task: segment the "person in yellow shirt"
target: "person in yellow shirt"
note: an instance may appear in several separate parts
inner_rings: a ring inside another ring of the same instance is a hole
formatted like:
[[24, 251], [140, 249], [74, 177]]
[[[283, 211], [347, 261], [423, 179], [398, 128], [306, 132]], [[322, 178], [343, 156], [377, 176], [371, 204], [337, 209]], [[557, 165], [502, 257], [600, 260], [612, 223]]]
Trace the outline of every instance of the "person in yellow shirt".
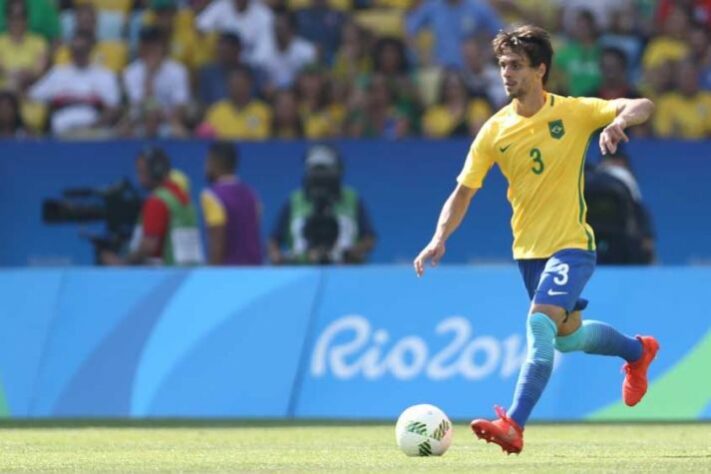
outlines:
[[665, 21], [662, 27], [663, 31], [662, 34], [655, 37], [649, 42], [645, 49], [642, 59], [642, 63], [645, 70], [654, 70], [668, 62], [675, 62], [683, 59], [689, 54], [690, 50], [686, 38], [691, 23], [688, 13], [680, 6], [675, 6]]
[[467, 135], [475, 135], [488, 118], [492, 115], [491, 107], [486, 99], [479, 97], [469, 99], [462, 75], [457, 70], [448, 70], [441, 79], [440, 96], [438, 103], [429, 107], [425, 112], [423, 119], [423, 132], [427, 137], [440, 138]]
[[46, 41], [42, 37], [29, 32], [27, 28], [27, 12], [24, 2], [10, 2], [6, 4], [7, 8], [6, 12], [8, 27], [7, 33], [0, 35], [0, 88], [22, 91], [35, 81], [43, 71], [47, 62], [48, 48]]
[[217, 138], [225, 139], [262, 140], [269, 138], [272, 119], [272, 111], [268, 105], [252, 97], [253, 85], [252, 71], [247, 66], [238, 66], [228, 75], [228, 98], [220, 101], [211, 106], [207, 111], [205, 121], [212, 130]]
[[647, 121], [655, 106], [649, 99], [617, 99], [609, 102], [601, 99], [564, 97], [548, 93], [544, 87], [549, 75], [553, 51], [548, 33], [539, 27], [524, 25], [513, 30], [498, 33], [493, 44], [505, 90], [512, 101], [488, 120], [473, 142], [455, 189], [443, 206], [434, 235], [413, 262], [417, 275], [422, 277], [427, 260], [436, 265], [445, 253], [445, 242], [461, 222], [471, 201], [492, 166], [497, 164], [509, 183], [508, 198], [513, 208], [512, 227], [514, 238], [513, 251], [532, 302], [526, 323], [528, 355], [521, 368], [512, 404], [508, 410], [496, 407], [497, 420], [472, 420], [471, 427], [477, 437], [496, 443], [509, 453], [519, 453], [523, 447], [523, 428], [546, 385], [552, 370], [555, 347], [561, 352], [579, 351], [594, 354], [619, 356], [626, 360], [622, 399], [631, 406], [639, 402], [647, 389], [647, 369], [658, 351], [658, 342], [650, 336], [632, 338], [599, 321], [587, 320], [583, 323], [581, 313], [588, 303], [580, 296], [594, 269], [596, 257], [592, 228], [586, 223], [586, 207], [583, 195], [583, 167], [587, 147], [593, 134], [602, 127], [598, 144], [603, 154], [615, 152], [619, 143], [627, 140], [625, 128]]
[[[74, 31], [74, 35], [81, 34], [93, 38], [93, 44], [91, 52], [91, 63], [100, 64], [115, 73], [121, 72], [126, 66], [128, 59], [128, 49], [126, 45], [123, 41], [106, 40], [100, 41], [97, 38], [97, 18], [96, 7], [91, 3], [80, 3], [75, 7], [74, 12], [76, 25]], [[68, 44], [62, 44], [57, 49], [54, 55], [54, 64], [69, 64], [71, 61], [71, 52]]]
[[162, 29], [170, 40], [170, 53], [172, 58], [182, 63], [187, 67], [192, 70], [202, 66], [214, 56], [215, 39], [214, 35], [205, 35], [210, 37], [208, 42], [196, 30], [194, 22], [195, 15], [193, 11], [187, 8], [179, 9], [176, 0], [150, 0], [150, 10], [144, 18], [144, 24], [148, 24]]
[[299, 103], [299, 113], [304, 129], [304, 136], [309, 139], [316, 140], [336, 137], [342, 134], [346, 111], [343, 105], [332, 100], [332, 88], [328, 76], [317, 66], [308, 66], [299, 75], [296, 82], [296, 90]]
[[676, 89], [663, 94], [658, 101], [658, 108], [654, 121], [654, 130], [656, 135], [665, 138], [701, 139], [711, 137], [711, 92], [700, 90], [699, 81], [699, 71], [697, 66], [690, 61], [685, 61], [678, 66], [676, 72]]

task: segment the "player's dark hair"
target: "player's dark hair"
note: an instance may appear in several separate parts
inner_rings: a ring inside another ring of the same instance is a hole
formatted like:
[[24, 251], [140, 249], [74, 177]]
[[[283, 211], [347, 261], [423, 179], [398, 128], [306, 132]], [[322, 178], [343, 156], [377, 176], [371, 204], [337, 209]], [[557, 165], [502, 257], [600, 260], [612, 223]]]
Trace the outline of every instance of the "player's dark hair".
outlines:
[[493, 49], [497, 59], [507, 52], [511, 52], [526, 56], [529, 60], [530, 66], [535, 68], [542, 64], [546, 65], [546, 69], [543, 79], [543, 84], [546, 84], [549, 76], [553, 54], [553, 50], [548, 32], [542, 28], [532, 25], [522, 25], [510, 31], [500, 31], [496, 36], [492, 42]]
[[237, 148], [234, 143], [227, 141], [218, 141], [211, 144], [209, 148], [209, 154], [210, 158], [218, 163], [221, 170], [225, 171], [234, 172], [237, 168], [239, 164], [239, 157]]

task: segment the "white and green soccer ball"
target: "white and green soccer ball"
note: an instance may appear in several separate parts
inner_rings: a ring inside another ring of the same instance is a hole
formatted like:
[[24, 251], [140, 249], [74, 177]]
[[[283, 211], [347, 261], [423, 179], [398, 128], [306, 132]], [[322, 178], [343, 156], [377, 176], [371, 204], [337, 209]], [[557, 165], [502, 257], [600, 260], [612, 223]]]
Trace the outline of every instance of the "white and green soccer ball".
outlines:
[[445, 453], [450, 446], [453, 432], [451, 422], [445, 413], [436, 406], [428, 404], [419, 404], [407, 408], [399, 417], [396, 426], [396, 441], [399, 448], [408, 456], [440, 456]]

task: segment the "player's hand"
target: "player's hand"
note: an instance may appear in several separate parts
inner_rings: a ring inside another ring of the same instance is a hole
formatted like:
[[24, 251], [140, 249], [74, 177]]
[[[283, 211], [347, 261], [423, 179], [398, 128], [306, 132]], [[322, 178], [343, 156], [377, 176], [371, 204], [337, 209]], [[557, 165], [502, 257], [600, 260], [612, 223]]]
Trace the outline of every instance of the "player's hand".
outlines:
[[630, 141], [624, 131], [626, 125], [624, 121], [618, 117], [606, 127], [605, 127], [601, 133], [599, 141], [600, 150], [603, 155], [615, 153], [620, 142], [627, 142]]
[[428, 259], [430, 260], [432, 266], [436, 266], [444, 255], [446, 250], [444, 242], [439, 240], [433, 240], [420, 252], [413, 262], [414, 269], [418, 277], [421, 277], [424, 273], [425, 265]]

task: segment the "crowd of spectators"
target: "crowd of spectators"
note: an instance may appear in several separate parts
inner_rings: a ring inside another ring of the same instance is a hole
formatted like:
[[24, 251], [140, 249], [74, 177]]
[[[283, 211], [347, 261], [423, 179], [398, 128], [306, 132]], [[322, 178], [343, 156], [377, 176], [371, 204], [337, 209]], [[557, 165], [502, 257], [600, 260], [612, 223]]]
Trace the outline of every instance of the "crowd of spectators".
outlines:
[[489, 43], [498, 30], [517, 23], [533, 22], [554, 32], [555, 57], [549, 88], [554, 93], [607, 98], [645, 96], [655, 100], [658, 109], [652, 123], [635, 131], [639, 134], [690, 139], [711, 137], [711, 0], [121, 0], [0, 0], [0, 138], [47, 135], [64, 138], [153, 137], [204, 137], [245, 140], [276, 138], [399, 138], [409, 136], [445, 137], [474, 134], [506, 100]]

